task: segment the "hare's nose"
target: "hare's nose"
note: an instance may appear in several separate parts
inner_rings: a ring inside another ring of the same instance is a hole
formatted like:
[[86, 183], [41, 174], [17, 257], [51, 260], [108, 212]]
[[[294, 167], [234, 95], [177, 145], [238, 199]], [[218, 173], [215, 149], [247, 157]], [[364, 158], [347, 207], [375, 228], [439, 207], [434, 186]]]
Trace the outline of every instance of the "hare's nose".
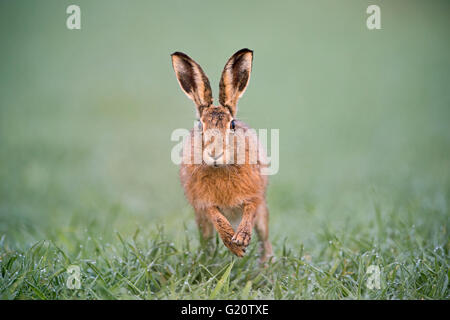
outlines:
[[212, 159], [216, 160], [220, 158], [221, 156], [222, 158], [223, 153], [223, 152], [218, 155], [216, 156], [212, 155], [214, 154], [209, 153], [209, 155]]

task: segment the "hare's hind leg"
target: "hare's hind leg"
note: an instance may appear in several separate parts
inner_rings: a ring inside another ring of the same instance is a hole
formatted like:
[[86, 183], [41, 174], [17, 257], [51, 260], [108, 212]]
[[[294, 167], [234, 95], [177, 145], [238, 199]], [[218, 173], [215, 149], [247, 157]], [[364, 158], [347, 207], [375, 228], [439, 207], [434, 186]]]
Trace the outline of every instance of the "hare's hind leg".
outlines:
[[263, 262], [267, 261], [273, 254], [272, 250], [272, 246], [269, 240], [269, 214], [267, 206], [265, 201], [258, 206], [255, 219], [255, 230], [258, 236], [260, 242], [261, 248], [261, 254], [260, 261]]
[[214, 227], [210, 220], [208, 218], [207, 213], [201, 210], [195, 210], [195, 219], [199, 229], [202, 243], [205, 243], [212, 239], [214, 235]]

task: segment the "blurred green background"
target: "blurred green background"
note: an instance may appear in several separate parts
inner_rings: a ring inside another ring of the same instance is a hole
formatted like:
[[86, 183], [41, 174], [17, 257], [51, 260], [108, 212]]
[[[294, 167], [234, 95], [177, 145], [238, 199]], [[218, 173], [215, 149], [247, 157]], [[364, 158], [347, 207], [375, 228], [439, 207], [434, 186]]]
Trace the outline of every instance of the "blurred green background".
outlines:
[[[450, 1], [219, 1], [0, 1], [0, 234], [5, 234], [10, 246], [25, 247], [40, 239], [52, 239], [68, 250], [77, 251], [75, 239], [93, 235], [101, 239], [113, 239], [115, 230], [129, 236], [138, 228], [144, 232], [162, 225], [175, 242], [183, 238], [184, 225], [195, 231], [193, 211], [184, 198], [178, 178], [178, 168], [170, 161], [171, 133], [175, 128], [191, 128], [195, 118], [194, 107], [179, 88], [170, 63], [170, 52], [183, 51], [199, 62], [209, 77], [216, 100], [219, 77], [226, 60], [237, 50], [247, 47], [255, 51], [252, 80], [240, 103], [238, 117], [256, 128], [280, 129], [280, 171], [269, 179], [268, 201], [271, 212], [271, 238], [276, 242], [286, 237], [292, 246], [306, 242], [311, 250], [320, 230], [328, 228], [344, 234], [356, 226], [366, 225], [393, 212], [412, 225], [419, 219], [432, 223], [435, 215], [446, 216], [444, 229], [448, 222], [450, 186], [450, 54]], [[66, 25], [66, 7], [73, 2], [81, 7], [82, 30], [67, 30]], [[366, 26], [368, 4], [380, 4], [382, 29], [369, 31]]]

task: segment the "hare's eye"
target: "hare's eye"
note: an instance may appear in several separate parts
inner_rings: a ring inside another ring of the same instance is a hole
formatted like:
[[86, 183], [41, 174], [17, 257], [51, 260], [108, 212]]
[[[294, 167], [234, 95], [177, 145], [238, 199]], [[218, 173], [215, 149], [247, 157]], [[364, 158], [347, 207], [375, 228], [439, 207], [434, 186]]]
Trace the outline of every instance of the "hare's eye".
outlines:
[[232, 120], [230, 124], [230, 127], [233, 131], [235, 128], [235, 120]]
[[200, 121], [198, 121], [198, 129], [201, 130], [202, 130], [202, 122]]

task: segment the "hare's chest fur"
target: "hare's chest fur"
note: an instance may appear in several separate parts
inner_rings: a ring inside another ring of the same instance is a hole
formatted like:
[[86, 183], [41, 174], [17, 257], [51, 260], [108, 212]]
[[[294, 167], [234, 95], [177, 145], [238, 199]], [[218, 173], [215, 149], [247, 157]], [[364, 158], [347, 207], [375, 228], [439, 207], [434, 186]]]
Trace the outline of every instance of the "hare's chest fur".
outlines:
[[196, 208], [201, 209], [213, 206], [218, 206], [223, 211], [224, 215], [232, 216], [237, 215], [241, 205], [247, 200], [255, 198], [264, 198], [265, 182], [257, 166], [225, 167], [216, 168], [208, 167], [201, 167], [194, 165], [182, 165], [180, 171], [180, 177], [188, 201]]

